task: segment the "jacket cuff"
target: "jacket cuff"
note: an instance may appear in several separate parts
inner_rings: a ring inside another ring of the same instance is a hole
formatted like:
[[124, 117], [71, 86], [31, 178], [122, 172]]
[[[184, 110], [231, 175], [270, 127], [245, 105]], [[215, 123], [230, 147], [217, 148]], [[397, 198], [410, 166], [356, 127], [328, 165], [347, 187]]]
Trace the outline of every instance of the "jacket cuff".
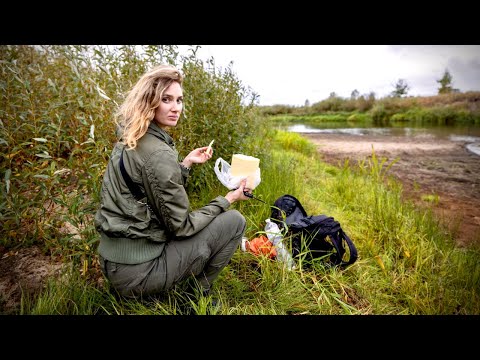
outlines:
[[219, 204], [220, 207], [225, 211], [229, 208], [231, 204], [230, 203], [224, 196], [218, 195], [215, 199]]
[[187, 168], [180, 163], [179, 166], [180, 164], [181, 173], [184, 178], [188, 178], [190, 174], [190, 170], [192, 169]]

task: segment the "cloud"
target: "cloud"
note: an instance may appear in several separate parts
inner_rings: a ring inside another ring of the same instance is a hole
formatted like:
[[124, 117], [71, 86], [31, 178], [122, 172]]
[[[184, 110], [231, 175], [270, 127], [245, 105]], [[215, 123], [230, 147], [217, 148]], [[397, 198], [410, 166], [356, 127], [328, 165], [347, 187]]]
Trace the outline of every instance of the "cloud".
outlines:
[[352, 91], [356, 89], [363, 95], [374, 91], [377, 98], [389, 95], [399, 79], [404, 79], [410, 87], [409, 95], [420, 96], [431, 96], [437, 94], [439, 85], [437, 80], [441, 78], [446, 68], [451, 72], [454, 87], [464, 91], [480, 91], [480, 45], [475, 45], [201, 45], [198, 55], [201, 59], [214, 58], [216, 66], [225, 68], [231, 64], [233, 71], [242, 83], [260, 95], [260, 105], [286, 104], [291, 105], [303, 105], [307, 99], [311, 104], [323, 100], [333, 92], [342, 97], [349, 97]]

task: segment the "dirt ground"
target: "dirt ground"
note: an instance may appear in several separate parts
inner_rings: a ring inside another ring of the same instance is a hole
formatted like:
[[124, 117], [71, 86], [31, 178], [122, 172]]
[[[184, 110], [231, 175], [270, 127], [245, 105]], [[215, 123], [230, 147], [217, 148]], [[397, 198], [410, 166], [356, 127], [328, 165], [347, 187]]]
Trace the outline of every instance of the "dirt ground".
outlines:
[[[480, 247], [480, 156], [467, 150], [465, 142], [435, 139], [430, 137], [399, 137], [372, 135], [359, 136], [340, 134], [328, 134], [308, 133], [303, 135], [312, 141], [322, 155], [323, 161], [336, 165], [342, 164], [346, 158], [352, 163], [372, 156], [372, 146], [378, 159], [387, 158], [386, 165], [399, 158], [387, 172], [399, 180], [403, 185], [405, 197], [410, 199], [420, 206], [432, 206], [436, 214], [454, 235], [457, 245], [463, 247], [472, 245]], [[427, 195], [438, 195], [438, 203], [421, 199]]]
[[[372, 145], [378, 158], [387, 158], [387, 164], [399, 157], [388, 172], [403, 183], [405, 196], [421, 206], [433, 206], [436, 213], [453, 233], [458, 246], [480, 245], [480, 156], [472, 153], [465, 148], [466, 143], [428, 138], [397, 138], [377, 136], [357, 136], [337, 134], [303, 134], [318, 146], [318, 151], [322, 154], [323, 160], [334, 165], [340, 165], [347, 158], [352, 162], [370, 157], [372, 153]], [[62, 264], [45, 255], [36, 247], [27, 248], [12, 252], [0, 246], [0, 314], [14, 314], [19, 313], [22, 291], [29, 293], [38, 292], [45, 284], [46, 279], [60, 272]], [[427, 202], [421, 198], [426, 195], [438, 195], [438, 203]]]
[[54, 276], [59, 274], [63, 264], [42, 253], [37, 246], [15, 250], [8, 251], [4, 247], [0, 246], [0, 314], [16, 314], [20, 309], [20, 304], [22, 292], [26, 295], [34, 294], [39, 292], [45, 284], [45, 280], [50, 276]]

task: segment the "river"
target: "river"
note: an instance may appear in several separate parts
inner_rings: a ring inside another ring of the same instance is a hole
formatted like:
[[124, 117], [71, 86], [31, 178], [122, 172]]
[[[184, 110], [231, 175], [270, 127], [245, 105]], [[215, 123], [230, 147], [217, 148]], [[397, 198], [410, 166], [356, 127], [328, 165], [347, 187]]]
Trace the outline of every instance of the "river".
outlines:
[[420, 140], [421, 138], [433, 140], [437, 139], [463, 143], [467, 150], [475, 154], [480, 156], [480, 126], [442, 126], [420, 127], [411, 127], [407, 126], [397, 127], [354, 127], [350, 126], [346, 123], [338, 122], [340, 123], [329, 123], [318, 125], [295, 124], [284, 127], [285, 130], [298, 133], [313, 134], [339, 134], [355, 136], [377, 136], [386, 137], [391, 136], [397, 138], [416, 138]]

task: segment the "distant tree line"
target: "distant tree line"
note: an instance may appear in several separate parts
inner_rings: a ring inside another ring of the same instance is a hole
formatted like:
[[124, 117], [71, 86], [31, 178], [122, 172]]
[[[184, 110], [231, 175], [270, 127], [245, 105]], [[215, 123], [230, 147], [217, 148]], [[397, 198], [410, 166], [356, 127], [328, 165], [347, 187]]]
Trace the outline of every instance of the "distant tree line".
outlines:
[[[478, 113], [478, 108], [479, 92], [469, 92], [462, 94], [459, 89], [453, 87], [453, 78], [447, 67], [444, 72], [442, 77], [435, 82], [439, 83], [437, 96], [421, 97], [407, 97], [409, 91], [411, 88], [406, 79], [400, 79], [394, 85], [394, 89], [389, 95], [382, 99], [377, 99], [375, 93], [362, 94], [356, 89], [353, 90], [349, 98], [340, 97], [336, 92], [331, 92], [328, 98], [312, 104], [307, 98], [303, 106], [278, 105], [268, 106], [259, 106], [261, 113], [266, 115], [285, 114], [310, 114], [330, 112], [358, 112], [363, 113], [371, 110], [376, 105], [395, 104], [394, 109], [407, 108], [419, 106], [424, 107], [449, 106], [454, 103], [468, 103], [468, 112]], [[388, 100], [406, 100], [409, 98], [412, 100], [408, 102], [394, 103]]]
[[[436, 80], [440, 85], [438, 89], [438, 94], [448, 94], [458, 92], [460, 92], [460, 90], [452, 87], [453, 79], [451, 74], [448, 69], [445, 69], [443, 76], [440, 79]], [[394, 86], [394, 90], [390, 94], [391, 97], [399, 98], [408, 96], [408, 92], [411, 88], [406, 79], [399, 79]], [[375, 99], [375, 95], [372, 91], [369, 95], [360, 95], [359, 91], [356, 89], [352, 91], [350, 98], [351, 101], [357, 101], [364, 102], [364, 105], [368, 106], [370, 99], [370, 102]], [[332, 99], [339, 98], [335, 92], [331, 92], [327, 100]], [[310, 101], [307, 99], [304, 106], [307, 107], [311, 106]], [[360, 106], [360, 109], [365, 108], [365, 106]]]

